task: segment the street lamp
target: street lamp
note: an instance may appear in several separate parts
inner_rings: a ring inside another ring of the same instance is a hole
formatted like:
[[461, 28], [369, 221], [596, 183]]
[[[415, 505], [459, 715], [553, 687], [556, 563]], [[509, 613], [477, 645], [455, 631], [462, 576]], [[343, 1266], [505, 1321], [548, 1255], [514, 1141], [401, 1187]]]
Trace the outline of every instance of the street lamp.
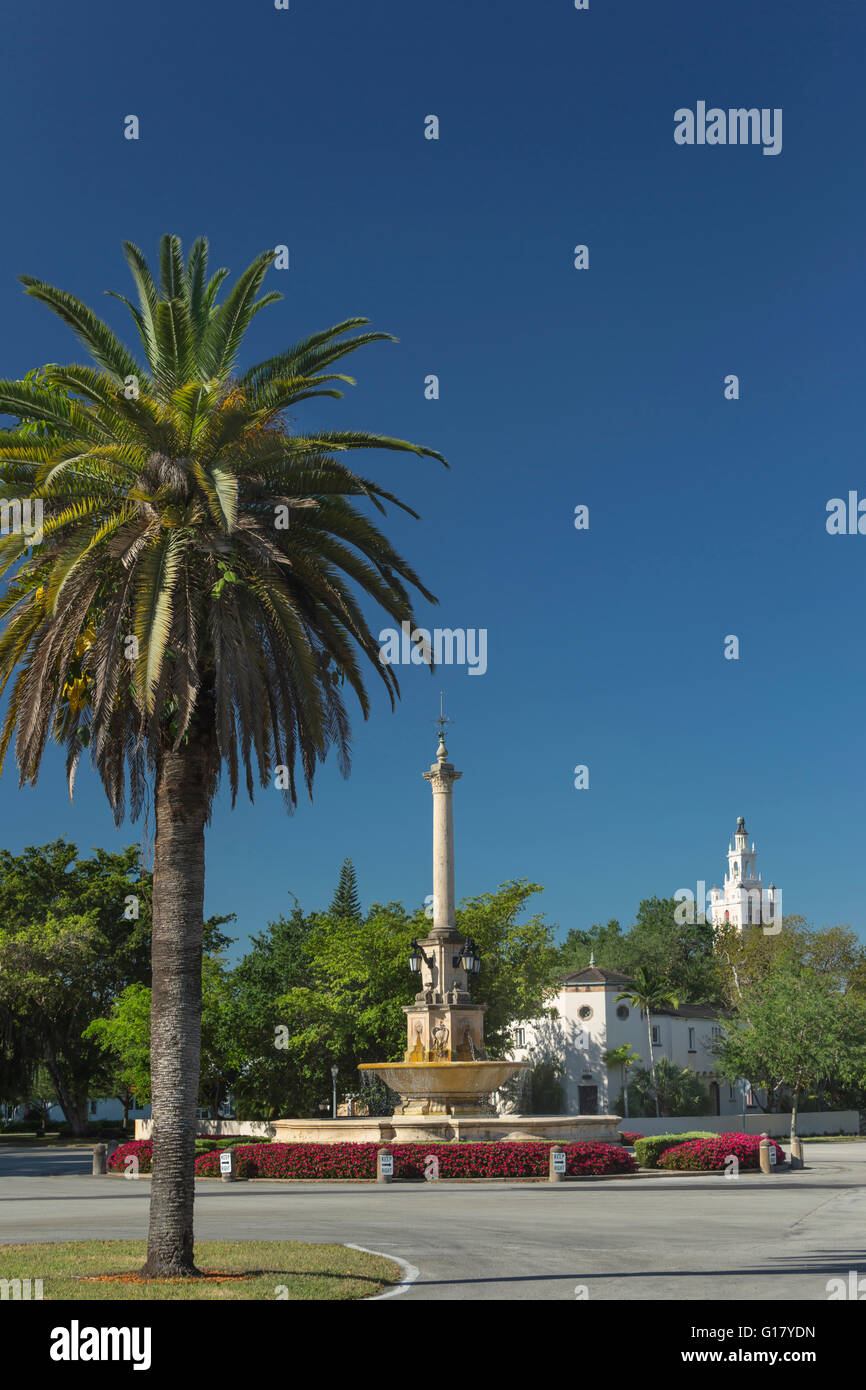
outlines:
[[481, 963], [476, 944], [470, 936], [464, 943], [461, 954], [459, 958], [462, 968], [469, 974], [477, 974], [480, 970]]
[[337, 1119], [337, 1087], [338, 1067], [336, 1064], [331, 1066], [331, 1070], [333, 1093], [332, 1108], [333, 1118]]
[[410, 971], [414, 973], [420, 973], [422, 968], [422, 954], [417, 939], [413, 939], [411, 943], [408, 964]]

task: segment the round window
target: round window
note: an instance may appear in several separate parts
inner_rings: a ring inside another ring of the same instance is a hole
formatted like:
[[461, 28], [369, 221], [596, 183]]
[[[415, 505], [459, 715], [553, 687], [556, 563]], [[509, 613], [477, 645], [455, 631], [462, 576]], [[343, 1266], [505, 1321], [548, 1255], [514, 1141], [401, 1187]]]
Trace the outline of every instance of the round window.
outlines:
[[593, 1010], [590, 1006], [586, 1005], [579, 1008], [579, 1017], [583, 1020], [587, 1020], [591, 1018], [593, 1014]]
[[620, 1004], [617, 1008], [616, 1013], [618, 1018], [623, 1020], [629, 1017], [629, 1009], [625, 1004]]

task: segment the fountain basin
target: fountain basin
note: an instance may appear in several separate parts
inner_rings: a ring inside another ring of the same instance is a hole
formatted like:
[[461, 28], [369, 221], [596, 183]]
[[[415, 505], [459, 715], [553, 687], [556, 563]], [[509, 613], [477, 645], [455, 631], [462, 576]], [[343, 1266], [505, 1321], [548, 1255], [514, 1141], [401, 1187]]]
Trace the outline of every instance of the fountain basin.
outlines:
[[395, 1115], [434, 1115], [481, 1116], [495, 1113], [487, 1098], [518, 1071], [530, 1069], [532, 1064], [525, 1062], [477, 1060], [473, 1061], [403, 1062], [360, 1064], [358, 1070], [365, 1073], [373, 1073], [400, 1096], [400, 1106], [395, 1108]]

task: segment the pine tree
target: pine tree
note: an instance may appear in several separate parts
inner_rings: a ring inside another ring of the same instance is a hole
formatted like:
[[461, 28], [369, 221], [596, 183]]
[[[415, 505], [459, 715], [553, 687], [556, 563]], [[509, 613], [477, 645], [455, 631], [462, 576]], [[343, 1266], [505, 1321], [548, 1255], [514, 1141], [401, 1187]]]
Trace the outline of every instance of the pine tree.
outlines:
[[353, 864], [350, 858], [346, 858], [343, 863], [337, 888], [329, 910], [331, 914], [340, 917], [358, 919], [362, 914], [360, 901], [357, 889], [357, 879]]

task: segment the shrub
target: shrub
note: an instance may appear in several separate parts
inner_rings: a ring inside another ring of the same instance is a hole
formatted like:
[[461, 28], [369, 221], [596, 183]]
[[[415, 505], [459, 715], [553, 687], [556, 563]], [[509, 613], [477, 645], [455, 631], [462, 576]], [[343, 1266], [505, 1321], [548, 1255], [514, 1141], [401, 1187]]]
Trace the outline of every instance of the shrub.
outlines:
[[[674, 1170], [704, 1169], [719, 1170], [725, 1168], [730, 1157], [735, 1155], [741, 1169], [758, 1169], [760, 1136], [736, 1132], [731, 1132], [678, 1144], [670, 1148], [658, 1158], [657, 1167]], [[772, 1138], [769, 1142], [776, 1152], [776, 1161], [780, 1164], [785, 1162], [785, 1153]]]
[[241, 1136], [198, 1136], [195, 1141], [196, 1155], [243, 1146], [271, 1144], [271, 1137], [263, 1137], [243, 1135]]
[[628, 1091], [629, 1109], [632, 1117], [661, 1115], [663, 1117], [705, 1115], [711, 1113], [709, 1093], [701, 1080], [691, 1068], [681, 1066], [662, 1056], [655, 1064], [654, 1073], [648, 1068], [636, 1065], [632, 1070]]
[[[397, 1178], [424, 1178], [429, 1156], [439, 1158], [439, 1178], [548, 1177], [550, 1144], [543, 1142], [437, 1143], [389, 1144], [395, 1160], [394, 1173]], [[238, 1149], [237, 1174], [242, 1177], [318, 1179], [375, 1179], [377, 1143], [322, 1143], [302, 1142], [247, 1146]], [[571, 1176], [634, 1172], [635, 1161], [618, 1145], [579, 1142], [561, 1145], [566, 1152], [566, 1173]], [[196, 1176], [218, 1176], [219, 1172], [219, 1153], [215, 1151], [196, 1158]]]
[[639, 1132], [625, 1131], [619, 1131], [620, 1139], [622, 1144], [628, 1147], [632, 1146], [639, 1140], [643, 1139], [645, 1136]]
[[671, 1134], [639, 1138], [635, 1143], [635, 1153], [639, 1166], [646, 1168], [655, 1168], [658, 1164], [659, 1157], [668, 1149], [685, 1141], [716, 1137], [713, 1132], [698, 1131], [675, 1134]]

